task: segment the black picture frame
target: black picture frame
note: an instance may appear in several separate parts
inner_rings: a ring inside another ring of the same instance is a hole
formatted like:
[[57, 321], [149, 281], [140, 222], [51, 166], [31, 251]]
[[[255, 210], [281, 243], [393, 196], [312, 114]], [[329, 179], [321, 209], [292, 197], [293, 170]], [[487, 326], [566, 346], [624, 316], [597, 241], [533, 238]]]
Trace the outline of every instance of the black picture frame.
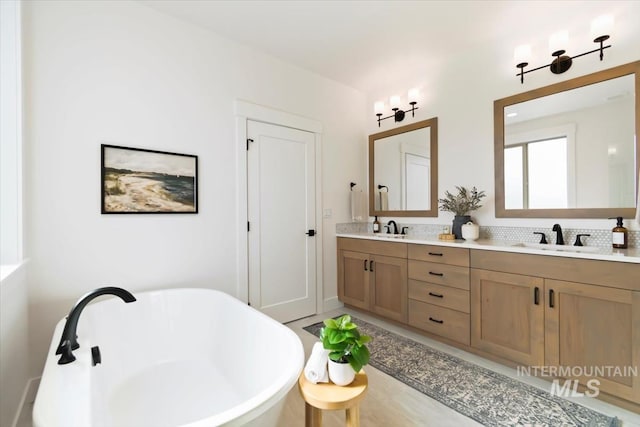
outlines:
[[105, 144], [101, 144], [101, 214], [191, 214], [198, 213], [198, 157], [194, 155]]

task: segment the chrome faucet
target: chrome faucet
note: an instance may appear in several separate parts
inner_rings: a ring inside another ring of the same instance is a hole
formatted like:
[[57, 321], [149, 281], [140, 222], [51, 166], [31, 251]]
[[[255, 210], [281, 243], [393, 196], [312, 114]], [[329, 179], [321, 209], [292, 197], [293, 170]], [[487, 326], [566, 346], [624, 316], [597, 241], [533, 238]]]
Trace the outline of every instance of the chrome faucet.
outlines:
[[121, 288], [115, 287], [102, 287], [94, 290], [82, 296], [74, 306], [67, 317], [67, 320], [61, 338], [60, 343], [56, 351], [56, 355], [61, 354], [58, 364], [67, 364], [77, 360], [73, 354], [72, 350], [79, 348], [76, 332], [79, 318], [86, 305], [92, 300], [99, 296], [108, 294], [117, 296], [127, 303], [136, 301], [136, 298], [129, 292]]
[[[394, 220], [390, 220], [387, 224], [387, 226], [391, 227], [389, 226], [393, 225], [394, 230], [393, 234], [399, 234], [397, 225], [395, 221]], [[390, 233], [390, 228], [388, 228], [388, 233]]]
[[561, 245], [565, 245], [564, 240], [563, 238], [561, 226], [558, 224], [554, 224], [552, 230], [552, 231], [556, 232], [556, 244]]

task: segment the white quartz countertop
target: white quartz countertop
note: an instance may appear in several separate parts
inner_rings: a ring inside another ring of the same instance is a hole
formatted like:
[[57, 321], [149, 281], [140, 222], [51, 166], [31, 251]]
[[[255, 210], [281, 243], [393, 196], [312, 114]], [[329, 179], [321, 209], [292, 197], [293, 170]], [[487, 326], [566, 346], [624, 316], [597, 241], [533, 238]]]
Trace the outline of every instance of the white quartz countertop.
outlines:
[[549, 245], [546, 249], [534, 243], [527, 242], [526, 244], [540, 247], [530, 247], [522, 246], [523, 242], [488, 240], [481, 239], [474, 241], [457, 240], [453, 241], [446, 241], [435, 238], [424, 238], [407, 235], [403, 237], [395, 237], [381, 233], [338, 233], [337, 237], [364, 239], [382, 241], [454, 247], [482, 250], [487, 250], [518, 253], [586, 259], [636, 263], [640, 264], [640, 248], [618, 249], [594, 247], [588, 247], [589, 252], [582, 252], [572, 251], [573, 246], [567, 245], [560, 250], [552, 250], [553, 245]]

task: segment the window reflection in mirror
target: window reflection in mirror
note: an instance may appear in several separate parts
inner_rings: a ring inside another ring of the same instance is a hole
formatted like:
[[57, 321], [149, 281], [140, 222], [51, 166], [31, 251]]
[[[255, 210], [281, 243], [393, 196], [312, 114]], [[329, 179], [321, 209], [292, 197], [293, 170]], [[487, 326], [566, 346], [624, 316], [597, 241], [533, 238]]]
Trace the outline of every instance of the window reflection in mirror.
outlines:
[[579, 217], [634, 216], [637, 188], [638, 154], [636, 146], [637, 116], [636, 100], [639, 63], [632, 63], [496, 101], [494, 113], [496, 137], [496, 216], [501, 217]]
[[375, 134], [369, 136], [369, 204], [371, 216], [437, 216], [437, 117]]

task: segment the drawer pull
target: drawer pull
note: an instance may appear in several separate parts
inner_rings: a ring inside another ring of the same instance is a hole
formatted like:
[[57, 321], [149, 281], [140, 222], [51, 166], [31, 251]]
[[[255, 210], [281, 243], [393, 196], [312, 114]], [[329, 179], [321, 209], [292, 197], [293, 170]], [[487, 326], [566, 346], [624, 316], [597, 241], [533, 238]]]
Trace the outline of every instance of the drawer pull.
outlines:
[[368, 271], [367, 266], [367, 260], [364, 260], [364, 271]]
[[441, 273], [438, 273], [430, 271], [429, 272], [430, 275], [442, 277], [445, 274]]
[[443, 256], [443, 253], [428, 252], [428, 255], [433, 256]]
[[535, 287], [534, 290], [534, 303], [535, 305], [539, 305], [540, 290], [539, 287]]
[[429, 292], [429, 295], [435, 297], [439, 298], [443, 298], [443, 295], [439, 294], [434, 294], [436, 293]]
[[374, 263], [374, 262], [375, 261], [371, 260], [369, 262], [369, 269], [372, 273], [374, 271], [373, 267]]
[[554, 308], [555, 304], [554, 297], [554, 291], [555, 290], [551, 289], [549, 291], [549, 306], [550, 308]]
[[445, 323], [444, 322], [443, 320], [438, 320], [431, 317], [429, 317], [429, 320], [436, 323], [441, 324]]

